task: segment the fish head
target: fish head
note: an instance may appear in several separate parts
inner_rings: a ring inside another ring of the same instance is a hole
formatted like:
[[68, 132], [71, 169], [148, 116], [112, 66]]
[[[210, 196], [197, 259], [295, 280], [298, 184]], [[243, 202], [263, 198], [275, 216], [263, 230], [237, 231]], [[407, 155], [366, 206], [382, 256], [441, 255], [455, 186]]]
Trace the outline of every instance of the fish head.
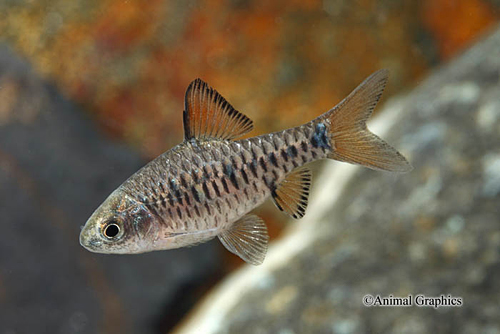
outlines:
[[157, 238], [158, 230], [158, 225], [157, 218], [143, 205], [130, 198], [122, 191], [118, 189], [109, 196], [95, 211], [87, 221], [80, 233], [80, 244], [89, 251], [97, 253], [116, 254], [124, 254], [139, 253], [151, 251]]

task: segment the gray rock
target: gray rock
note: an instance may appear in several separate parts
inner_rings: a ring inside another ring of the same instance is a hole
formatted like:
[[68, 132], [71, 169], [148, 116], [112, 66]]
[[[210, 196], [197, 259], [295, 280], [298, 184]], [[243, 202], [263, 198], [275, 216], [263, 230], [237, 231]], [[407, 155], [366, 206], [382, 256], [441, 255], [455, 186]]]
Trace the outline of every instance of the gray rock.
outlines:
[[[329, 162], [320, 182], [316, 183], [311, 204], [305, 217], [278, 244], [274, 245], [262, 267], [245, 268], [220, 286], [177, 333], [199, 332], [208, 333], [413, 333], [447, 332], [452, 333], [500, 333], [500, 29], [433, 75], [407, 96], [389, 103], [375, 127], [397, 124], [384, 137], [408, 157], [415, 168], [410, 174], [394, 175]], [[462, 307], [364, 307], [361, 299], [367, 294], [400, 297], [423, 295], [430, 297], [460, 297], [464, 301]]]
[[171, 327], [193, 301], [191, 286], [204, 284], [220, 274], [218, 246], [207, 244], [194, 248], [132, 256], [117, 256], [92, 254], [80, 247], [78, 238], [81, 226], [107, 195], [144, 163], [138, 154], [97, 134], [93, 125], [76, 106], [61, 96], [54, 87], [38, 78], [30, 67], [4, 45], [0, 45], [0, 223], [0, 333], [148, 333]]

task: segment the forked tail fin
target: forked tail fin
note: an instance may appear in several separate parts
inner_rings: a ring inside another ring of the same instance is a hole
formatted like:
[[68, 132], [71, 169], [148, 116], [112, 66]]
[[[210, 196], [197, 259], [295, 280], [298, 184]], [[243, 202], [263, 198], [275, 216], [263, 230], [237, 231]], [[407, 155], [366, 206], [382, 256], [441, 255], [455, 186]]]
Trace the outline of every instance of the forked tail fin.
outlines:
[[384, 141], [367, 129], [366, 121], [370, 116], [381, 96], [385, 87], [388, 76], [388, 70], [382, 69], [372, 74], [349, 95], [331, 110], [320, 117], [330, 120], [330, 128], [332, 152], [328, 156], [328, 158], [360, 165], [373, 169], [397, 172], [407, 172], [413, 169], [408, 162], [400, 153]]

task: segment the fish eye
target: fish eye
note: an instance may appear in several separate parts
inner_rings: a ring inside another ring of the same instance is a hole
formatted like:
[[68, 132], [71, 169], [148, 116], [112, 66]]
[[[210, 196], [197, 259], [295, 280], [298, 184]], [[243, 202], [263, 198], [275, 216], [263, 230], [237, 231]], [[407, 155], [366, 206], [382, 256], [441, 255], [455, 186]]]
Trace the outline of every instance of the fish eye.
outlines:
[[117, 224], [119, 223], [114, 220], [113, 220], [109, 222], [108, 223], [103, 229], [103, 233], [105, 237], [109, 239], [113, 239], [119, 235], [121, 230], [120, 226]]

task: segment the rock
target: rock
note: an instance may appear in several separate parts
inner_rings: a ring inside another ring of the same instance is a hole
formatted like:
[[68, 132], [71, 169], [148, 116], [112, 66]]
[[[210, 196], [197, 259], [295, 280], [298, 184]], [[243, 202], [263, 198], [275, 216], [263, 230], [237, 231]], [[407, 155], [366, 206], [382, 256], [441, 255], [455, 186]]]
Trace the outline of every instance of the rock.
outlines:
[[[500, 254], [500, 29], [445, 67], [439, 70], [408, 95], [387, 103], [381, 115], [370, 127], [400, 150], [412, 162], [414, 169], [411, 173], [400, 175], [378, 172], [338, 163], [328, 162], [320, 180], [315, 183], [313, 197], [305, 217], [293, 226], [284, 238], [273, 244], [263, 265], [259, 267], [246, 267], [229, 278], [212, 293], [175, 333], [363, 333], [368, 332], [403, 333], [448, 332], [477, 333], [481, 332], [500, 333]], [[415, 297], [420, 294], [427, 297], [462, 298], [463, 305], [459, 307], [364, 307], [361, 299], [368, 294], [375, 296]]]
[[0, 45], [0, 207], [1, 216], [0, 261], [0, 333], [148, 333], [169, 328], [193, 302], [193, 285], [202, 286], [219, 274], [220, 252], [214, 242], [194, 248], [132, 256], [121, 256], [92, 254], [79, 246], [80, 227], [107, 195], [145, 162], [136, 153], [99, 135], [92, 124], [76, 106], [61, 96], [54, 87], [38, 78], [29, 66], [5, 46]]

